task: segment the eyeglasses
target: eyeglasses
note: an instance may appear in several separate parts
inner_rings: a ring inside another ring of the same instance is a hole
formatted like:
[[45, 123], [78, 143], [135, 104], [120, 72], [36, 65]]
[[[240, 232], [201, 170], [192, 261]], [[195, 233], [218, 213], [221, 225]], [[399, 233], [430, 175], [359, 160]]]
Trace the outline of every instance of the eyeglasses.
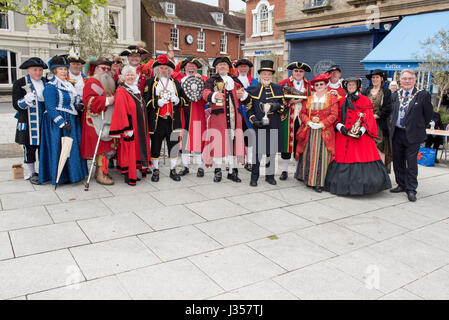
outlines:
[[113, 64], [120, 64], [123, 62], [119, 61], [113, 61]]
[[111, 71], [111, 68], [109, 67], [100, 67], [101, 70], [106, 71]]
[[315, 82], [314, 87], [319, 87], [327, 85], [323, 82], [319, 82], [321, 83], [316, 83]]

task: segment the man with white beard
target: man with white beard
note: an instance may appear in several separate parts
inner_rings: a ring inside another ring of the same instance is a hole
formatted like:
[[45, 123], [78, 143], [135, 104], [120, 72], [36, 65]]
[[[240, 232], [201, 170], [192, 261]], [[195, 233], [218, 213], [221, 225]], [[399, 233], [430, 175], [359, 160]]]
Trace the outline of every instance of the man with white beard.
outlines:
[[[101, 112], [106, 110], [114, 104], [115, 85], [111, 70], [112, 60], [101, 57], [95, 61], [91, 62], [90, 71], [94, 73], [94, 76], [88, 79], [83, 90], [83, 102], [85, 106], [82, 119], [81, 154], [83, 159], [92, 159], [98, 139], [98, 135], [93, 124], [92, 117], [100, 116]], [[106, 141], [100, 139], [96, 158], [93, 159], [96, 163], [95, 177], [97, 182], [104, 185], [112, 185], [114, 182], [108, 171], [108, 161], [105, 154], [115, 149], [115, 145], [114, 140]]]

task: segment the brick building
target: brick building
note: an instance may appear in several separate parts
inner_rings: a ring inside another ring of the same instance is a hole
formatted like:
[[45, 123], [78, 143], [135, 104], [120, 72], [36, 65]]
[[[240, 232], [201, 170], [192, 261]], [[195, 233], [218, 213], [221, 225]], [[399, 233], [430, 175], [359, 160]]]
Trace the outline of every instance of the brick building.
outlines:
[[207, 74], [215, 57], [222, 55], [227, 55], [234, 59], [242, 58], [242, 48], [241, 44], [244, 40], [245, 18], [243, 14], [236, 13], [229, 10], [229, 0], [219, 0], [219, 7], [186, 0], [142, 0], [141, 18], [142, 22], [142, 40], [146, 42], [147, 48], [154, 57], [167, 52], [167, 47], [171, 41], [174, 45], [176, 62], [187, 56], [197, 56], [202, 60], [204, 67], [203, 74]]
[[269, 59], [275, 61], [275, 68], [280, 72], [284, 71], [285, 67], [284, 62], [284, 33], [278, 30], [275, 22], [285, 17], [285, 0], [243, 0], [246, 4], [246, 23], [245, 44], [243, 48], [244, 57], [252, 61], [255, 65], [254, 72], [257, 77], [256, 70], [259, 68], [261, 59]]

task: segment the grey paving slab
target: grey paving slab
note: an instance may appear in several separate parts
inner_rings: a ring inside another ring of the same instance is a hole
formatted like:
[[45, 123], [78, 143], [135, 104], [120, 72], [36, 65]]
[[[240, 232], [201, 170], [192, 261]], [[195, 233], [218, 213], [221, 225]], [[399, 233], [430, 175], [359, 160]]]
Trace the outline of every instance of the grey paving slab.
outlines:
[[75, 262], [70, 254], [67, 250], [62, 250], [2, 261], [0, 261], [0, 282], [2, 285], [0, 292], [0, 299], [6, 299], [20, 296], [80, 282], [85, 280]]
[[416, 213], [410, 210], [407, 210], [403, 207], [395, 206], [381, 209], [376, 211], [371, 212], [366, 216], [372, 216], [377, 217], [408, 229], [413, 230], [433, 223], [439, 219], [430, 216]]
[[333, 198], [326, 199], [319, 201], [319, 203], [339, 210], [348, 212], [352, 215], [356, 215], [361, 213], [365, 213], [371, 211], [376, 210], [382, 207], [382, 205], [374, 202], [363, 202], [363, 198], [349, 197], [337, 197]]
[[187, 188], [180, 188], [175, 191], [171, 190], [158, 191], [152, 192], [152, 196], [162, 203], [167, 206], [179, 205], [180, 204], [196, 202], [200, 201], [207, 200], [207, 198], [199, 193], [198, 193]]
[[442, 250], [449, 251], [449, 236], [448, 227], [447, 223], [443, 222], [439, 222], [434, 224], [426, 226], [422, 228], [409, 232], [407, 236], [434, 246]]
[[237, 196], [243, 194], [239, 188], [233, 184], [229, 183], [216, 183], [213, 185], [203, 185], [191, 187], [192, 190], [202, 195], [208, 199], [220, 199], [226, 197]]
[[65, 223], [55, 224], [10, 231], [11, 240], [14, 250], [16, 256], [21, 256], [56, 250], [90, 243], [89, 241], [77, 224], [73, 222], [69, 222]]
[[277, 275], [284, 273], [286, 271], [252, 249], [244, 245], [240, 245], [190, 257], [188, 258], [205, 273], [223, 288], [227, 291], [235, 289], [258, 282], [263, 280], [267, 280]]
[[376, 241], [351, 230], [332, 222], [331, 222], [296, 231], [297, 234], [303, 238], [313, 242], [328, 250], [337, 254], [343, 254], [371, 244]]
[[345, 210], [336, 209], [326, 205], [322, 204], [318, 201], [301, 204], [285, 207], [284, 209], [301, 217], [317, 224], [328, 222], [347, 217], [352, 215], [352, 213]]
[[151, 196], [151, 193], [147, 192], [146, 193], [115, 196], [116, 197], [103, 198], [102, 200], [106, 205], [109, 208], [115, 213], [132, 212], [143, 210], [150, 208], [154, 209], [157, 208], [164, 207], [161, 203]]
[[404, 288], [412, 293], [417, 295], [425, 299], [434, 300], [445, 300], [449, 299], [449, 272], [444, 269], [440, 269], [427, 275], [424, 277], [410, 284], [405, 286]]
[[111, 197], [112, 193], [107, 190], [104, 186], [97, 184], [92, 183], [92, 187], [89, 187], [89, 191], [85, 191], [84, 184], [83, 182], [78, 182], [78, 183], [66, 185], [58, 186], [57, 190], [55, 191], [59, 198], [64, 202], [80, 200], [99, 199], [97, 198]]
[[186, 226], [177, 228], [155, 232], [139, 236], [140, 239], [159, 257], [164, 261], [167, 261], [182, 258], [193, 255], [221, 248], [222, 246], [211, 238], [198, 229], [193, 226]]
[[132, 236], [153, 231], [149, 226], [133, 213], [121, 213], [123, 214], [118, 214], [107, 216], [91, 219], [78, 221], [78, 224], [87, 236], [92, 242], [96, 242]]
[[283, 209], [274, 209], [265, 211], [249, 214], [244, 216], [243, 218], [253, 222], [274, 234], [278, 234], [300, 229], [306, 228], [314, 225], [315, 224], [307, 220], [287, 211]]
[[385, 295], [378, 300], [422, 300], [422, 298], [416, 295], [405, 289], [403, 289], [401, 288], [389, 294]]
[[278, 284], [271, 280], [266, 280], [261, 282], [251, 285], [227, 292], [223, 294], [210, 298], [212, 300], [297, 300], [299, 299]]
[[187, 259], [183, 259], [164, 263], [133, 271], [124, 273], [117, 275], [122, 285], [128, 293], [133, 299], [160, 299], [177, 300], [184, 299], [188, 300], [193, 299], [202, 299], [222, 293], [223, 289], [220, 287]]
[[152, 176], [147, 176], [144, 181], [138, 181], [136, 185], [134, 186], [128, 186], [123, 184], [122, 181], [121, 177], [116, 179], [117, 181], [118, 182], [113, 185], [109, 186], [104, 186], [105, 189], [115, 196], [126, 195], [139, 194], [149, 192], [153, 192], [158, 190], [155, 186], [147, 181]]
[[7, 231], [49, 224], [53, 224], [53, 221], [46, 210], [44, 206], [37, 206], [35, 207], [23, 208], [3, 211], [0, 215], [0, 231]]
[[287, 233], [279, 236], [279, 237], [272, 239], [268, 238], [248, 243], [249, 246], [267, 258], [289, 271], [301, 268], [330, 258], [336, 256], [336, 254], [300, 237], [294, 233]]
[[102, 277], [110, 275], [152, 265], [161, 262], [137, 237], [131, 237], [113, 240], [72, 248], [70, 250], [85, 276], [88, 280]]
[[[45, 191], [35, 191], [19, 193], [8, 194], [0, 196], [0, 200], [3, 206], [3, 210], [7, 210], [21, 208], [31, 207], [50, 204], [57, 203], [61, 202], [55, 192], [51, 190]], [[29, 183], [28, 181], [23, 183]]]
[[19, 193], [31, 191], [35, 191], [32, 185], [29, 181], [25, 181], [17, 179], [17, 180], [4, 181], [0, 182], [0, 195], [8, 194], [13, 193]]
[[55, 223], [57, 223], [87, 219], [110, 215], [113, 213], [100, 199], [93, 199], [91, 200], [72, 201], [65, 203], [46, 205], [46, 207], [51, 217]]
[[184, 205], [175, 205], [177, 206], [161, 207], [157, 207], [155, 208], [149, 207], [143, 210], [135, 211], [137, 215], [155, 230], [160, 230], [178, 227], [204, 222], [205, 220]]
[[28, 300], [130, 300], [131, 298], [124, 289], [116, 277], [106, 277], [103, 278], [71, 285], [34, 294], [28, 295]]
[[229, 197], [228, 199], [233, 202], [240, 205], [245, 208], [253, 212], [262, 211], [286, 206], [289, 204], [274, 198], [265, 194], [259, 193], [255, 193], [253, 194], [245, 194], [245, 195]]
[[315, 200], [319, 200], [329, 196], [329, 194], [318, 193], [305, 188], [302, 186], [295, 186], [297, 187], [284, 188], [280, 188], [264, 192], [265, 194], [282, 201], [291, 205], [309, 202]]
[[209, 221], [224, 218], [230, 217], [237, 216], [249, 213], [250, 211], [226, 199], [217, 199], [213, 200], [210, 200], [193, 203], [186, 204], [186, 207], [198, 214], [200, 216]]
[[233, 217], [229, 218], [198, 224], [196, 226], [222, 245], [227, 246], [242, 243], [266, 237], [272, 235], [271, 232], [241, 217]]
[[277, 283], [302, 300], [332, 300], [336, 299], [347, 300], [373, 300], [382, 296], [382, 293], [374, 288], [369, 288], [362, 282], [354, 278], [340, 270], [326, 263], [320, 263], [303, 268], [272, 279]]
[[7, 232], [0, 232], [0, 260], [10, 259], [14, 257], [14, 253], [13, 253], [11, 244], [9, 236]]

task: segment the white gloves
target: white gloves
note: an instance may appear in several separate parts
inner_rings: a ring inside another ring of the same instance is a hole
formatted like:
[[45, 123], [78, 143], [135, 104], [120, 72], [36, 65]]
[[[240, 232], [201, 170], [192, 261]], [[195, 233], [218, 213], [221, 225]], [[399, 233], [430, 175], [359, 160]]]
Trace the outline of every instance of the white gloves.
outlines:
[[319, 129], [320, 129], [324, 126], [320, 123], [315, 123], [311, 121], [310, 121], [307, 123], [310, 128], [314, 130]]
[[169, 101], [164, 99], [158, 99], [158, 103], [159, 107], [163, 107], [164, 105], [169, 103]]
[[30, 92], [26, 94], [24, 98], [26, 103], [29, 105], [32, 105], [34, 102], [36, 98], [36, 96], [34, 92]]
[[174, 94], [171, 98], [171, 100], [175, 106], [176, 105], [179, 103], [180, 99], [175, 95]]
[[133, 135], [133, 131], [128, 131], [123, 134], [128, 137], [132, 137]]

